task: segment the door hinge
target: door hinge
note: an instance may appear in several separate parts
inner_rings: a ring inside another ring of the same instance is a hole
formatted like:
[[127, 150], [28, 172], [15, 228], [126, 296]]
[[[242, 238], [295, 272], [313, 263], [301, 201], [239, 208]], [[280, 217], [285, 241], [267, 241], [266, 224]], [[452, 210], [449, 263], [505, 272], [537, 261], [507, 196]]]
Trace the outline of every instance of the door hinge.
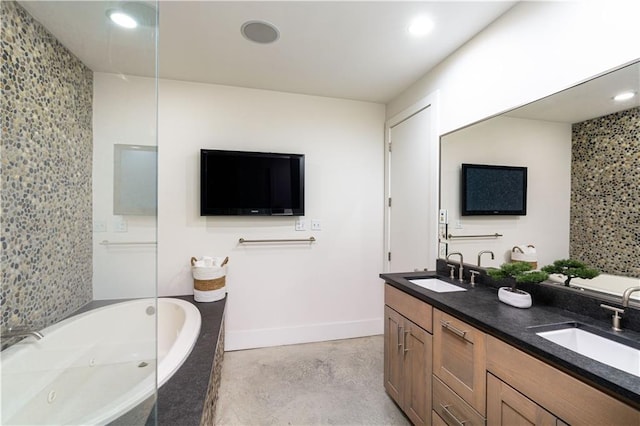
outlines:
[[391, 261], [391, 252], [388, 252], [388, 261]]
[[388, 145], [388, 151], [391, 152], [392, 152], [392, 142], [389, 142]]
[[388, 199], [388, 207], [391, 207], [392, 203], [392, 200], [390, 196]]

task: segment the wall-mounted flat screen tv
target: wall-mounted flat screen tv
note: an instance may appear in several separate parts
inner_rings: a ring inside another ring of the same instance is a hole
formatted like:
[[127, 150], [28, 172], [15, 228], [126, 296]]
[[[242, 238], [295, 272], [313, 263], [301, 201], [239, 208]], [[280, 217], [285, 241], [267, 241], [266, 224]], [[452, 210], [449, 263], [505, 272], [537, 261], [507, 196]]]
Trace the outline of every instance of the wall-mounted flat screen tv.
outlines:
[[484, 215], [526, 215], [527, 199], [527, 167], [522, 167], [495, 165], [462, 164], [461, 195], [462, 206], [461, 211], [461, 216]]
[[200, 210], [202, 216], [227, 216], [238, 215], [261, 216], [304, 216], [304, 154], [298, 154], [233, 151], [201, 149]]

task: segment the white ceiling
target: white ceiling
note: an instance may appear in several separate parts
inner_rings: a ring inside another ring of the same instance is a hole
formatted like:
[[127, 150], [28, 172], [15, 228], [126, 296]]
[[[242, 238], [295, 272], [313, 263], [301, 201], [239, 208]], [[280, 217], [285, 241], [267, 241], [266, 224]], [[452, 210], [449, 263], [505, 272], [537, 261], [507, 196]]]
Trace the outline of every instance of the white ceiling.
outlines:
[[[516, 1], [449, 1], [255, 1], [160, 1], [159, 5], [158, 74], [162, 78], [274, 90], [384, 103], [392, 99], [514, 5]], [[118, 2], [84, 1], [20, 1], [22, 5], [60, 41], [94, 71], [153, 76], [155, 72], [155, 36], [153, 29], [124, 30], [113, 27], [106, 19], [105, 10]], [[240, 33], [241, 24], [250, 20], [267, 20], [280, 30], [280, 38], [275, 44], [263, 45], [247, 41]], [[427, 14], [436, 24], [430, 36], [418, 39], [408, 35], [407, 27], [412, 17]]]
[[[640, 63], [636, 62], [555, 94], [504, 114], [511, 117], [540, 120], [568, 123], [576, 123], [640, 106], [640, 97], [638, 93], [640, 86]], [[613, 100], [613, 96], [628, 91], [635, 92], [636, 96], [628, 101], [618, 102]]]

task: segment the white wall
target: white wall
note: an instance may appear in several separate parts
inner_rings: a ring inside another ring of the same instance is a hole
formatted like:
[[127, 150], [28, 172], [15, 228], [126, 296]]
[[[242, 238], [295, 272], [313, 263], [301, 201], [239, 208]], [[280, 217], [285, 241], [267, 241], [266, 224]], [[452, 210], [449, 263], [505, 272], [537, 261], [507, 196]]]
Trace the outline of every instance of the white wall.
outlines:
[[[383, 287], [378, 275], [382, 270], [383, 204], [383, 141], [384, 105], [207, 84], [161, 80], [159, 92], [159, 225], [158, 286], [160, 296], [190, 294], [193, 288], [189, 265], [190, 256], [230, 256], [227, 280], [228, 294], [226, 348], [235, 349], [376, 334], [382, 333]], [[322, 231], [296, 232], [294, 226], [295, 218], [277, 217], [200, 217], [199, 212], [199, 152], [200, 148], [209, 148], [301, 153], [306, 154], [306, 220], [321, 220]], [[311, 236], [318, 238], [315, 244], [238, 245], [238, 239], [295, 238]]]
[[[114, 144], [156, 145], [156, 85], [153, 79], [101, 73], [94, 73], [93, 126], [94, 145], [93, 150], [93, 296], [95, 300], [145, 297], [156, 297], [156, 245], [107, 246], [100, 244], [103, 240], [114, 242], [151, 242], [156, 240], [156, 218], [152, 216], [114, 216], [113, 211]], [[117, 232], [116, 222], [125, 222], [127, 232]]]
[[[448, 210], [449, 232], [455, 235], [486, 234], [501, 233], [502, 238], [450, 240], [449, 251], [462, 251], [466, 263], [475, 264], [478, 251], [491, 249], [495, 255], [493, 262], [487, 254], [483, 256], [482, 265], [496, 267], [509, 260], [513, 246], [531, 244], [536, 247], [539, 267], [549, 264], [555, 260], [569, 257], [569, 234], [571, 179], [571, 124], [503, 117], [497, 117], [442, 137], [441, 148], [441, 184], [444, 189], [441, 193], [441, 206]], [[461, 163], [495, 164], [528, 167], [527, 216], [460, 216], [460, 185]]]
[[443, 134], [485, 118], [541, 98], [640, 57], [640, 26], [637, 21], [640, 14], [640, 2], [631, 0], [615, 1], [593, 0], [570, 2], [524, 2], [517, 5], [387, 105], [387, 117], [391, 117], [430, 93], [440, 90], [440, 130]]

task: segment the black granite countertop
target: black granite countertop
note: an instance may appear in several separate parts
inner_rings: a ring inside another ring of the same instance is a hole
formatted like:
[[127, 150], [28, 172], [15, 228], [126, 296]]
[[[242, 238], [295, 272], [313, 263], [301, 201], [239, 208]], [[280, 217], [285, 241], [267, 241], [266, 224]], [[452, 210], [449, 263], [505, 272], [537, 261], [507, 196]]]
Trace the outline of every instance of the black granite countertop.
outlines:
[[[640, 377], [609, 366], [581, 355], [536, 335], [529, 327], [572, 321], [578, 321], [597, 328], [602, 331], [628, 339], [634, 344], [640, 344], [640, 333], [633, 330], [618, 332], [611, 331], [610, 323], [568, 311], [559, 307], [535, 303], [531, 308], [523, 309], [515, 308], [500, 302], [497, 296], [497, 289], [489, 286], [479, 285], [475, 287], [428, 272], [379, 274], [381, 278], [394, 287], [430, 304], [435, 307], [466, 322], [475, 327], [516, 347], [590, 384], [635, 407], [640, 409]], [[411, 283], [408, 279], [430, 277], [437, 276], [441, 279], [466, 288], [465, 292], [436, 293]]]

